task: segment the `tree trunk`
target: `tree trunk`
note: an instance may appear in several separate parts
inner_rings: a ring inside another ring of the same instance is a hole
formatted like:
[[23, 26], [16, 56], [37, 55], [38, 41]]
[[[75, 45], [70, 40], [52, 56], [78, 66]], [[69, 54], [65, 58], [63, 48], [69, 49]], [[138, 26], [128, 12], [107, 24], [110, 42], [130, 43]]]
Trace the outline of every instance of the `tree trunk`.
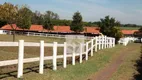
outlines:
[[13, 42], [15, 42], [15, 30], [13, 30]]
[[12, 24], [9, 25], [11, 26], [13, 33], [12, 31], [13, 38], [13, 42], [15, 42], [15, 30]]

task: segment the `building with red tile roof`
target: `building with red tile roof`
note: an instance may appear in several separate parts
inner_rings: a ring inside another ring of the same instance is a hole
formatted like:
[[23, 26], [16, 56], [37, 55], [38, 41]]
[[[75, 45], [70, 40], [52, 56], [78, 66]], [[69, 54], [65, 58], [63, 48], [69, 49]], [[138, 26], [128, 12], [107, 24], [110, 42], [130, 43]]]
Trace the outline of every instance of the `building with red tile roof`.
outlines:
[[31, 25], [30, 29], [28, 30], [33, 31], [35, 31], [42, 32], [44, 29], [42, 25]]
[[2, 30], [14, 30], [12, 29], [17, 30], [23, 30], [16, 25], [17, 24], [12, 24], [12, 28], [10, 25], [6, 25], [0, 28]]
[[121, 30], [121, 31], [124, 35], [125, 36], [133, 35], [135, 32], [138, 32], [138, 30]]
[[[44, 29], [42, 25], [31, 25], [30, 29], [25, 29], [24, 30], [37, 32], [46, 32], [61, 33], [73, 33], [75, 32], [71, 30], [70, 27], [71, 26], [55, 26], [54, 25], [53, 30], [50, 30]], [[100, 34], [99, 28], [97, 27], [84, 27], [84, 31], [80, 33], [83, 33], [96, 34]], [[138, 30], [121, 30], [122, 33], [126, 36], [132, 35], [136, 32], [138, 32]], [[0, 28], [2, 30], [13, 30], [11, 26], [10, 25], [6, 25]], [[23, 29], [22, 29], [18, 27], [14, 24], [13, 23], [13, 28], [16, 30], [23, 30]]]
[[53, 29], [55, 29], [51, 32], [56, 32], [65, 33], [69, 33], [74, 32], [70, 30], [70, 26], [54, 26]]
[[86, 33], [99, 34], [100, 34], [99, 28], [97, 27], [84, 27], [84, 31], [82, 32]]

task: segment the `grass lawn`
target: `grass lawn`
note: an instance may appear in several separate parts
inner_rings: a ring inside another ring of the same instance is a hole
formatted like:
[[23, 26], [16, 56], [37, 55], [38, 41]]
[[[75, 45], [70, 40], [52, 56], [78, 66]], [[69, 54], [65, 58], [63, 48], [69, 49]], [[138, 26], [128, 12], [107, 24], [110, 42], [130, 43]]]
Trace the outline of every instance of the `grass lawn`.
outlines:
[[[142, 78], [140, 79], [135, 78], [134, 75], [135, 75], [139, 74], [137, 70], [137, 66], [136, 68], [137, 62], [140, 58], [141, 59], [142, 52], [141, 54], [140, 50], [141, 52], [140, 45], [141, 44], [135, 44], [132, 46], [136, 49], [130, 52], [129, 53], [123, 61], [123, 62], [119, 68], [116, 73], [115, 72], [110, 80], [142, 80]], [[140, 46], [135, 46], [138, 45]], [[142, 67], [141, 65], [140, 67]], [[142, 75], [141, 73], [140, 75]], [[142, 60], [141, 61], [142, 63]]]
[[[130, 44], [130, 45], [126, 47], [121, 45], [117, 45], [116, 47], [110, 49], [106, 49], [99, 51], [96, 54], [95, 52], [93, 57], [89, 57], [89, 60], [87, 61], [83, 61], [83, 63], [81, 64], [76, 61], [76, 65], [74, 66], [70, 64], [70, 60], [68, 60], [68, 64], [66, 69], [65, 70], [62, 66], [62, 59], [58, 60], [58, 67], [57, 71], [53, 71], [52, 69], [52, 65], [51, 61], [45, 61], [44, 74], [42, 75], [39, 74], [38, 71], [39, 62], [28, 63], [24, 64], [24, 74], [23, 79], [26, 80], [87, 80], [89, 76], [98, 72], [98, 70], [102, 69], [103, 68], [115, 58], [121, 53], [117, 52], [123, 49], [135, 47], [133, 48], [137, 49], [132, 52], [139, 54], [139, 50], [140, 44]], [[0, 79], [5, 80], [19, 80], [16, 78], [17, 74], [17, 65], [11, 65], [13, 66], [0, 67]], [[9, 47], [8, 49], [4, 48], [0, 48], [0, 60], [13, 59], [17, 58], [17, 55], [19, 54], [16, 53], [17, 51], [15, 47]], [[46, 40], [46, 42], [51, 42], [56, 41], [61, 43], [64, 42], [64, 39], [56, 39], [56, 40], [52, 38], [38, 37], [31, 37], [21, 36], [17, 36], [16, 39], [16, 41], [20, 39], [24, 39], [26, 41], [38, 42], [41, 40]], [[25, 57], [28, 57], [39, 56], [39, 48], [32, 48], [27, 47], [26, 49], [25, 47]], [[5, 35], [0, 35], [0, 41], [6, 41], [4, 40], [10, 41], [12, 40], [11, 36]], [[52, 55], [52, 48], [46, 48], [45, 51], [45, 55]], [[62, 52], [62, 50], [61, 49], [57, 50], [59, 51], [58, 54], [61, 54]], [[118, 78], [117, 80], [119, 80]]]
[[120, 27], [121, 30], [124, 30], [122, 29], [127, 30], [137, 30], [141, 28], [139, 27]]
[[[24, 36], [16, 35], [15, 40], [15, 41], [24, 40], [26, 42], [40, 42], [40, 40], [44, 40], [46, 44], [47, 43], [50, 43], [55, 42], [62, 43], [66, 40], [61, 38], [60, 39], [58, 38], [44, 37], [30, 36]], [[12, 41], [13, 40], [13, 36], [11, 35], [0, 35], [0, 41]]]
[[[26, 42], [40, 42], [40, 40], [44, 40], [46, 44], [47, 43], [51, 43], [56, 42], [61, 43], [65, 42], [65, 39], [54, 38], [46, 37], [29, 36], [22, 36], [16, 35], [16, 36], [15, 40], [18, 41], [22, 39], [23, 40]], [[0, 53], [1, 57], [0, 55], [0, 60], [6, 60], [17, 59], [18, 55], [18, 47], [0, 47]], [[24, 50], [24, 57], [26, 58], [35, 57], [39, 57], [40, 49], [39, 47], [25, 47]], [[11, 35], [0, 35], [0, 41], [11, 41], [12, 43], [13, 36]], [[45, 56], [50, 56], [52, 55], [52, 51], [53, 51], [52, 47], [45, 47]], [[58, 54], [62, 54], [63, 52], [63, 48], [58, 48]]]

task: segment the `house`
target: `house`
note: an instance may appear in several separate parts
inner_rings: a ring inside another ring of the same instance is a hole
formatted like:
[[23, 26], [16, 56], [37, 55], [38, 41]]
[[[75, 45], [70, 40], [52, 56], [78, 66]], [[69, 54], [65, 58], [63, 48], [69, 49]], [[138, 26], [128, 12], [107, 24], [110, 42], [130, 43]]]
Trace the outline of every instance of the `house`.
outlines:
[[99, 33], [99, 28], [97, 27], [84, 27], [84, 31], [79, 33], [76, 33], [70, 29], [70, 26], [55, 26], [54, 25], [53, 30], [50, 30], [44, 29], [42, 25], [30, 25], [32, 26], [28, 29], [22, 29], [17, 26], [14, 24], [13, 23], [13, 27], [12, 29], [10, 25], [6, 25], [1, 28], [0, 29], [1, 30], [6, 30], [7, 32], [7, 34], [14, 29], [18, 35], [19, 33], [20, 35], [21, 30], [23, 32], [32, 32], [43, 33], [56, 34], [60, 34], [64, 35], [69, 34], [87, 34], [87, 36], [90, 36], [99, 35], [100, 31]]
[[134, 36], [134, 33], [139, 31], [137, 30], [121, 30], [121, 31], [125, 37]]
[[[78, 34], [89, 36], [95, 36], [100, 34], [99, 28], [97, 27], [87, 27], [89, 26], [84, 27], [84, 31], [80, 32], [81, 33], [76, 33], [70, 29], [70, 26], [55, 26], [54, 25], [53, 30], [50, 30], [44, 29], [42, 25], [30, 25], [32, 26], [28, 29], [22, 29], [18, 27], [14, 24], [13, 23], [13, 27], [12, 29], [10, 25], [6, 25], [0, 28], [0, 34], [8, 34], [10, 30], [11, 32], [13, 29], [14, 28], [17, 34], [20, 34], [22, 30], [24, 32], [29, 32], [44, 33], [53, 34], [68, 35], [66, 34], [70, 35], [75, 34], [73, 35]], [[128, 36], [134, 36], [134, 33], [139, 31], [137, 30], [122, 30], [120, 31], [124, 34], [123, 35], [127, 37]]]

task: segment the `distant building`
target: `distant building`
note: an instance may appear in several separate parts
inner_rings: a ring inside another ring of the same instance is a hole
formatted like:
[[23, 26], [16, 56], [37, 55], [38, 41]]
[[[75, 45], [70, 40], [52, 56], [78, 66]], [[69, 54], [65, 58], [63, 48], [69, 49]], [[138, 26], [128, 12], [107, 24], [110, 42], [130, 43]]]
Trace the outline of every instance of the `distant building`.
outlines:
[[125, 37], [132, 36], [134, 36], [134, 33], [139, 31], [137, 30], [121, 30], [121, 31]]
[[[84, 27], [84, 31], [79, 33], [76, 33], [70, 29], [70, 26], [55, 26], [54, 25], [53, 30], [50, 30], [44, 29], [42, 25], [30, 25], [32, 26], [28, 29], [22, 29], [18, 27], [14, 24], [13, 23], [13, 28], [14, 28], [17, 34], [21, 34], [21, 32], [33, 32], [42, 33], [57, 34], [65, 35], [68, 34], [68, 35], [71, 34], [80, 34], [88, 36], [95, 36], [100, 34], [99, 27], [86, 27], [88, 26]], [[6, 25], [0, 28], [0, 34], [10, 34], [10, 30], [11, 32], [13, 30], [10, 25]], [[137, 30], [122, 30], [120, 31], [124, 34], [123, 35], [127, 37], [128, 36], [134, 36], [134, 33], [139, 31]]]
[[[61, 35], [70, 34], [83, 34], [89, 36], [99, 35], [100, 31], [99, 33], [99, 28], [97, 27], [84, 27], [84, 31], [79, 33], [75, 33], [74, 31], [70, 30], [70, 26], [55, 26], [54, 25], [53, 30], [50, 30], [44, 29], [42, 25], [30, 25], [32, 26], [28, 29], [22, 29], [18, 27], [14, 24], [13, 23], [13, 28], [12, 29], [10, 25], [6, 25], [1, 28], [0, 29], [2, 32], [3, 30], [7, 32], [6, 33], [6, 34], [10, 34], [11, 30], [12, 32], [14, 27], [14, 29], [18, 35], [19, 34], [22, 32], [33, 32], [42, 33], [57, 34], [63, 34]], [[5, 34], [5, 33], [1, 33], [4, 34]]]

